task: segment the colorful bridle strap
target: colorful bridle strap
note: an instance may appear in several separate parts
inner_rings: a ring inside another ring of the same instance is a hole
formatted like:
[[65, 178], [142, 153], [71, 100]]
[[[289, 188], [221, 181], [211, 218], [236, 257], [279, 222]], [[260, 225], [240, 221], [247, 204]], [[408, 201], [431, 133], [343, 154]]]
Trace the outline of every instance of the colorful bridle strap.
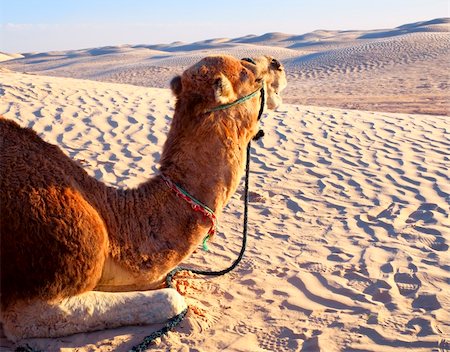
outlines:
[[209, 218], [212, 224], [206, 236], [203, 241], [203, 249], [208, 250], [207, 246], [207, 242], [209, 238], [215, 234], [217, 230], [217, 219], [214, 211], [200, 201], [196, 199], [185, 190], [181, 187], [175, 183], [166, 176], [161, 174], [162, 179], [163, 179], [168, 187], [174, 191], [176, 195], [186, 201], [191, 207], [195, 211], [199, 212], [203, 215], [204, 219]]

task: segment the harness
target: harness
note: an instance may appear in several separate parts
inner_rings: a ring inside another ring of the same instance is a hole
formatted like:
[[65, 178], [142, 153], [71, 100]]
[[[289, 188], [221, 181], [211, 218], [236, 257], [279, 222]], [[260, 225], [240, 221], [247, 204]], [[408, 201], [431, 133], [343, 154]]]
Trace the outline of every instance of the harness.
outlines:
[[[251, 141], [247, 144], [247, 154], [244, 191], [244, 208], [243, 231], [242, 243], [240, 252], [237, 258], [228, 268], [217, 271], [207, 271], [191, 269], [179, 266], [173, 269], [166, 277], [166, 286], [173, 289], [172, 283], [174, 276], [181, 271], [189, 271], [195, 274], [210, 276], [220, 276], [230, 272], [239, 264], [243, 257], [245, 252], [248, 232], [248, 203], [249, 183], [250, 163]], [[204, 204], [192, 196], [186, 191], [178, 185], [170, 180], [167, 176], [161, 175], [164, 181], [173, 192], [190, 204], [193, 210], [202, 213], [204, 217], [210, 218], [212, 225], [203, 241], [203, 248], [207, 250], [206, 243], [210, 236], [216, 232], [217, 224], [217, 220], [213, 211]], [[140, 344], [133, 347], [129, 352], [140, 352], [146, 350], [153, 340], [166, 334], [177, 326], [183, 320], [187, 313], [188, 307], [182, 312], [168, 320], [164, 327], [156, 331], [144, 338]], [[207, 113], [224, 110], [243, 103], [257, 95], [260, 91], [261, 101], [260, 108], [258, 114], [258, 121], [264, 112], [265, 100], [264, 84], [255, 91], [232, 102], [218, 106], [207, 111]], [[264, 132], [261, 129], [252, 139], [257, 140], [264, 136]], [[256, 64], [251, 58], [244, 58], [243, 60]]]

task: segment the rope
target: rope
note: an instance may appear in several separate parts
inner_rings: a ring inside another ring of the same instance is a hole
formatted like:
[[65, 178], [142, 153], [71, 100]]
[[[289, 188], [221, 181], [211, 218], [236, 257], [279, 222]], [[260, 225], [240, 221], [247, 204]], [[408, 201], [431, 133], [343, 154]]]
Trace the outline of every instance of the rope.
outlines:
[[225, 104], [218, 106], [206, 111], [206, 113], [215, 112], [215, 111], [224, 110], [236, 105], [240, 104], [250, 99], [256, 95], [259, 91], [263, 91], [263, 87], [259, 88], [255, 91], [245, 96], [240, 98], [233, 102]]
[[171, 284], [173, 278], [178, 272], [183, 271], [189, 271], [195, 274], [207, 276], [221, 276], [226, 274], [232, 271], [239, 263], [242, 259], [244, 255], [246, 247], [248, 230], [248, 204], [249, 182], [250, 158], [250, 153], [251, 143], [249, 143], [247, 147], [247, 152], [246, 171], [245, 175], [244, 196], [244, 209], [243, 232], [242, 243], [240, 252], [236, 260], [227, 268], [222, 270], [216, 271], [206, 271], [194, 269], [190, 269], [185, 267], [178, 267], [174, 269], [168, 274], [166, 279], [166, 283], [168, 287], [172, 287]]
[[[248, 204], [249, 184], [250, 162], [250, 158], [251, 142], [248, 143], [247, 150], [246, 171], [245, 175], [244, 194], [244, 209], [243, 232], [242, 244], [240, 252], [237, 258], [228, 268], [217, 271], [206, 271], [191, 269], [184, 267], [178, 267], [174, 269], [167, 275], [166, 280], [167, 287], [173, 288], [172, 282], [175, 275], [181, 271], [189, 271], [195, 274], [210, 276], [222, 276], [232, 271], [241, 261], [244, 255], [246, 247], [248, 230]], [[156, 331], [145, 337], [141, 343], [131, 348], [129, 352], [144, 352], [154, 340], [165, 335], [179, 325], [186, 315], [188, 310], [188, 307], [180, 313], [169, 319], [162, 329]], [[39, 352], [41, 351], [35, 350], [28, 345], [25, 347], [18, 347], [14, 352]], [[261, 129], [256, 136], [259, 140], [262, 131]], [[166, 182], [167, 178], [163, 178]], [[186, 194], [183, 191], [182, 194]]]
[[169, 319], [165, 326], [159, 330], [154, 332], [150, 335], [146, 336], [140, 344], [133, 347], [129, 352], [140, 352], [145, 351], [152, 342], [157, 338], [161, 337], [165, 335], [170, 331], [174, 329], [178, 325], [179, 325], [186, 315], [189, 308], [185, 308], [182, 312], [175, 316]]

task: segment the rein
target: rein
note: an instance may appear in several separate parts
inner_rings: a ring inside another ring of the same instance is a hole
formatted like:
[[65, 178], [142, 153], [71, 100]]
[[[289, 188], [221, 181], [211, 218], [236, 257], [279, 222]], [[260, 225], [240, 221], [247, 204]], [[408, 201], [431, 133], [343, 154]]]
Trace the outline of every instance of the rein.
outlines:
[[[244, 208], [243, 231], [242, 244], [240, 252], [237, 258], [228, 268], [217, 271], [206, 271], [186, 268], [184, 267], [177, 267], [170, 271], [166, 278], [167, 287], [173, 288], [172, 282], [175, 275], [181, 271], [189, 271], [195, 274], [210, 276], [220, 276], [226, 274], [235, 269], [242, 259], [244, 255], [246, 247], [248, 230], [248, 205], [249, 185], [251, 141], [247, 144], [247, 154], [244, 190]], [[206, 243], [210, 236], [216, 232], [217, 224], [217, 220], [213, 211], [204, 204], [192, 196], [178, 185], [165, 176], [161, 174], [161, 176], [169, 188], [175, 192], [178, 196], [188, 202], [194, 210], [200, 212], [212, 222], [211, 228], [203, 241], [203, 248], [207, 250]], [[187, 313], [188, 307], [181, 312], [167, 321], [167, 322], [161, 330], [156, 331], [144, 338], [140, 344], [133, 347], [129, 352], [140, 352], [145, 351], [148, 347], [156, 338], [161, 337], [176, 327], [183, 320]], [[261, 92], [261, 103], [258, 115], [258, 121], [261, 118], [265, 104], [264, 84], [261, 88], [231, 103], [218, 106], [207, 111], [207, 113], [223, 110], [242, 103], [252, 98], [259, 92]], [[254, 141], [259, 139], [265, 134], [260, 129], [257, 134], [253, 137]], [[256, 64], [252, 59], [247, 58], [243, 60]]]

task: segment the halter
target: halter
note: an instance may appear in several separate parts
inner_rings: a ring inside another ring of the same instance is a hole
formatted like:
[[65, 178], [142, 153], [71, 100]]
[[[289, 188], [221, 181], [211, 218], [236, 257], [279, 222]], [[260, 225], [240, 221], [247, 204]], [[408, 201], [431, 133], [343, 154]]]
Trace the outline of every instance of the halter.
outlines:
[[170, 180], [167, 176], [161, 174], [162, 179], [163, 179], [168, 187], [175, 192], [176, 195], [187, 202], [193, 210], [201, 213], [204, 219], [209, 218], [212, 224], [206, 236], [203, 241], [203, 248], [206, 252], [208, 250], [207, 243], [210, 237], [216, 233], [217, 229], [217, 219], [214, 211], [207, 206], [203, 203], [196, 199], [181, 187], [175, 183]]
[[227, 109], [236, 105], [238, 105], [250, 99], [255, 96], [258, 92], [261, 92], [261, 96], [263, 96], [264, 89], [263, 86], [262, 87], [257, 89], [256, 91], [238, 99], [236, 101], [218, 106], [213, 108], [206, 111], [208, 113]]
[[[209, 113], [221, 110], [223, 110], [227, 109], [236, 105], [238, 105], [250, 99], [255, 96], [259, 91], [261, 95], [261, 102], [260, 109], [258, 115], [258, 119], [259, 121], [261, 117], [264, 109], [265, 103], [265, 97], [264, 82], [262, 82], [262, 84], [260, 88], [249, 94], [238, 99], [233, 102], [224, 104], [210, 109], [205, 112]], [[249, 58], [244, 58], [241, 60], [249, 62], [255, 65], [256, 65], [256, 63], [253, 59]]]

